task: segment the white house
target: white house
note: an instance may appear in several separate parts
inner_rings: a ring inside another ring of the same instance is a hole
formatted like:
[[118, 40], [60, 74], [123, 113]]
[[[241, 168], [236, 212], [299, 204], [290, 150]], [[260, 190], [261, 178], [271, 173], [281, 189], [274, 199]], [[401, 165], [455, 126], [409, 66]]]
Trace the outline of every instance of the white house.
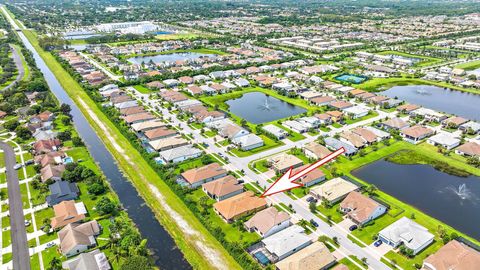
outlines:
[[282, 125], [298, 133], [303, 133], [307, 131], [308, 129], [309, 128], [305, 126], [297, 121], [294, 121], [288, 120], [284, 122], [283, 121]]
[[270, 124], [262, 127], [263, 130], [268, 133], [271, 134], [280, 140], [285, 138], [288, 136], [288, 132], [272, 124]]
[[246, 151], [260, 147], [264, 145], [264, 141], [259, 136], [250, 133], [244, 136], [242, 136], [232, 139], [232, 141], [234, 144], [239, 146], [242, 150]]
[[355, 106], [343, 109], [343, 112], [350, 116], [353, 119], [361, 118], [361, 117], [365, 116], [369, 113], [369, 109], [365, 107], [356, 105], [358, 106]]
[[270, 236], [262, 240], [266, 250], [275, 258], [274, 262], [281, 260], [291, 255], [304, 248], [312, 243], [312, 239], [306, 235], [303, 228], [297, 225], [293, 225]]
[[186, 145], [179, 147], [175, 148], [166, 150], [159, 152], [160, 157], [166, 162], [178, 163], [179, 162], [189, 159], [199, 157], [202, 153], [202, 151], [190, 145]]
[[434, 241], [434, 235], [429, 232], [426, 228], [407, 218], [407, 217], [403, 217], [381, 231], [379, 232], [378, 236], [381, 241], [395, 248], [402, 244], [403, 244], [408, 248], [412, 250], [414, 255], [424, 249]]
[[458, 146], [460, 143], [460, 139], [456, 138], [449, 134], [441, 132], [427, 139], [428, 143], [435, 146], [440, 145], [444, 147], [449, 150], [454, 148]]

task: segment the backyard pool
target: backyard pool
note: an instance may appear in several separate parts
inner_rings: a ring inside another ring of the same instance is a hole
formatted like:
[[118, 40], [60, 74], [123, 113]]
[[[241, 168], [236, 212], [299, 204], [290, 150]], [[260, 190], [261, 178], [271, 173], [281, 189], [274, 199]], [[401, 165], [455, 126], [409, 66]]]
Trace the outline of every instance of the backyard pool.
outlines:
[[368, 79], [366, 76], [347, 74], [343, 74], [336, 77], [334, 78], [337, 80], [350, 83], [359, 84], [367, 80]]

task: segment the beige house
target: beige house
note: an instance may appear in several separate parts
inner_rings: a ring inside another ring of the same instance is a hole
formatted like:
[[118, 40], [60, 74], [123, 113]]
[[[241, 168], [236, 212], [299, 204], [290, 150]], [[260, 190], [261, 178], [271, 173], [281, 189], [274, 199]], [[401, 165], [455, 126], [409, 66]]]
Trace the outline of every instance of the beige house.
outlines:
[[423, 269], [428, 270], [471, 270], [480, 268], [480, 253], [472, 248], [456, 240], [453, 240], [448, 243], [442, 247], [436, 252], [425, 259], [423, 265]]
[[247, 191], [240, 194], [234, 196], [225, 200], [215, 203], [213, 206], [216, 212], [227, 222], [232, 222], [237, 219], [254, 212], [263, 209], [267, 207], [267, 202], [265, 199], [258, 197], [251, 191]]
[[181, 174], [181, 179], [191, 188], [195, 188], [205, 183], [218, 179], [227, 175], [227, 171], [217, 163], [211, 163], [211, 164], [198, 168], [191, 169], [186, 171]]
[[247, 230], [251, 232], [256, 232], [263, 237], [267, 237], [277, 232], [282, 230], [290, 225], [290, 217], [287, 212], [279, 211], [274, 207], [270, 207], [261, 211], [257, 213], [251, 218], [247, 221], [244, 224]]
[[303, 165], [303, 161], [295, 156], [290, 154], [282, 153], [281, 154], [271, 157], [267, 160], [268, 164], [273, 168], [276, 173], [283, 173], [289, 169], [291, 168], [295, 168], [300, 166]]
[[325, 199], [331, 203], [334, 203], [346, 197], [349, 193], [353, 191], [358, 191], [359, 187], [352, 183], [341, 178], [334, 178], [318, 186], [314, 187], [310, 190], [310, 194], [320, 200]]
[[214, 181], [203, 184], [202, 188], [205, 193], [212, 198], [218, 201], [224, 200], [243, 192], [243, 184], [240, 184], [235, 177], [231, 175], [226, 176], [221, 178]]
[[328, 269], [336, 263], [336, 259], [330, 252], [327, 247], [323, 243], [319, 242], [314, 242], [314, 243], [304, 248], [300, 251], [276, 263], [277, 270], [319, 270]]
[[100, 227], [96, 219], [88, 222], [82, 223], [71, 223], [66, 226], [58, 232], [60, 243], [60, 250], [63, 255], [67, 257], [73, 256], [85, 251], [90, 248], [96, 245], [95, 237], [100, 233]]
[[316, 160], [324, 158], [332, 152], [329, 149], [322, 145], [316, 142], [311, 142], [309, 143], [308, 143], [303, 146], [303, 150], [305, 154], [308, 158], [311, 158]]
[[362, 225], [384, 214], [388, 210], [385, 206], [366, 196], [356, 191], [351, 191], [347, 196], [340, 204], [340, 210], [347, 215], [347, 217], [357, 224]]

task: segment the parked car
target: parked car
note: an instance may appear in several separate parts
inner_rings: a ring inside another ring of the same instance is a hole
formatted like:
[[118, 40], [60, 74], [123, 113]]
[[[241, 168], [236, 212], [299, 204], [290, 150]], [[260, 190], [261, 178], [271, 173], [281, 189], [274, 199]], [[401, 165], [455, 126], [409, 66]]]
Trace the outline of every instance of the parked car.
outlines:
[[305, 200], [308, 202], [310, 202], [314, 201], [314, 198], [313, 197], [309, 197]]
[[34, 160], [32, 159], [28, 160], [25, 162], [25, 165], [29, 165], [34, 164]]
[[318, 227], [319, 225], [317, 222], [312, 219], [311, 218], [310, 222], [314, 227]]
[[46, 247], [48, 248], [52, 247], [56, 245], [54, 242], [51, 242], [47, 244]]
[[349, 227], [349, 230], [352, 231], [356, 230], [358, 227], [357, 225], [353, 225]]
[[382, 240], [377, 240], [374, 244], [375, 247], [378, 247], [383, 243]]
[[25, 220], [24, 222], [25, 226], [29, 226], [30, 225], [30, 221], [29, 220]]
[[22, 164], [16, 164], [16, 166], [15, 164], [13, 168], [16, 170], [20, 169], [21, 167], [22, 169]]

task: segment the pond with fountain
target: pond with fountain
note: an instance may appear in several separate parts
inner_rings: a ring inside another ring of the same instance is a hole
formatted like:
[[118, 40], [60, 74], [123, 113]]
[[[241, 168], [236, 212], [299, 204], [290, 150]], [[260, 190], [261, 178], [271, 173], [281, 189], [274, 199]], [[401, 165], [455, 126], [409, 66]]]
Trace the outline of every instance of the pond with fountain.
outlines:
[[461, 177], [448, 174], [439, 171], [428, 165], [419, 164], [413, 165], [404, 165], [393, 163], [384, 160], [380, 160], [362, 167], [352, 172], [353, 175], [367, 182], [376, 186], [381, 190], [387, 193], [437, 219], [480, 241], [480, 177], [475, 176]]
[[288, 117], [300, 114], [306, 112], [304, 108], [294, 105], [261, 92], [250, 92], [245, 94], [238, 98], [229, 100], [225, 102], [229, 107], [229, 111], [238, 116], [254, 124], [257, 124], [269, 122]]

